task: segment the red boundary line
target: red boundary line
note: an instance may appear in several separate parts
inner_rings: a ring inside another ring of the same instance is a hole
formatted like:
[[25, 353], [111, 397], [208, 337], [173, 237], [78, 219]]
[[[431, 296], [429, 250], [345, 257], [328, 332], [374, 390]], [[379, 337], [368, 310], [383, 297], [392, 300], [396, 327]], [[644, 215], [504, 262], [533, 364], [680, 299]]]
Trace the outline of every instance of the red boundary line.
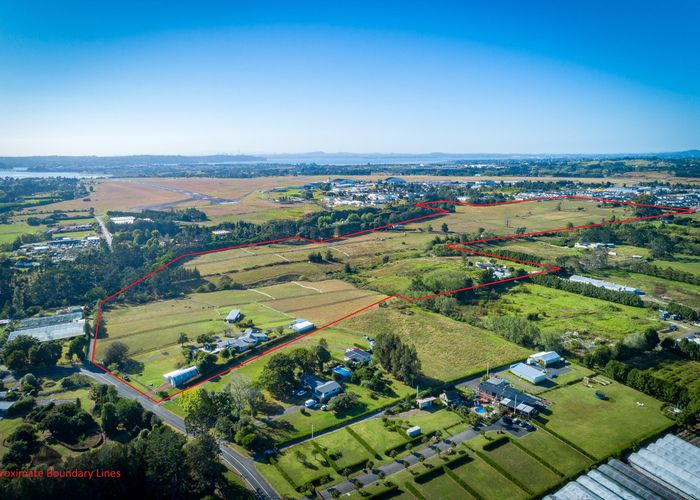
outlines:
[[[321, 240], [317, 240], [296, 236], [182, 254], [100, 301], [98, 305], [96, 329], [93, 341], [93, 352], [90, 362], [111, 376], [135, 390], [155, 403], [166, 401], [188, 390], [198, 386], [309, 336], [390, 299], [397, 298], [410, 302], [414, 302], [431, 298], [523, 279], [533, 276], [551, 273], [562, 269], [556, 266], [516, 259], [465, 248], [466, 245], [507, 240], [594, 227], [655, 219], [695, 213], [693, 209], [646, 204], [579, 196], [553, 196], [493, 203], [477, 204], [447, 200], [440, 200], [416, 203], [416, 207], [434, 211], [434, 213], [369, 229]], [[466, 242], [447, 244], [447, 248], [473, 254], [535, 266], [545, 270], [522, 276], [518, 276], [440, 293], [410, 299], [400, 294], [394, 294], [366, 306], [309, 332], [267, 350], [219, 373], [159, 400], [153, 398], [95, 361], [95, 352], [103, 305], [108, 301], [183, 258], [236, 249], [298, 240], [316, 244], [321, 244], [345, 239], [431, 218], [450, 213], [447, 209], [430, 207], [434, 204], [448, 203], [461, 206], [486, 207], [540, 201], [549, 201], [559, 199], [571, 199], [640, 207], [647, 207], [673, 211], [668, 213], [581, 225], [470, 241]]]

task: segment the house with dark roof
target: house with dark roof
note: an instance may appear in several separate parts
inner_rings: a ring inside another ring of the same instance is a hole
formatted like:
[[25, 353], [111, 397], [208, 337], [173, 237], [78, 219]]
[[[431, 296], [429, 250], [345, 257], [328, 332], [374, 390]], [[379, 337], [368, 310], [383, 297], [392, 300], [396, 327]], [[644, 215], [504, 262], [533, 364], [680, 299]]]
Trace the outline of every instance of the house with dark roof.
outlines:
[[302, 382], [321, 402], [325, 402], [335, 395], [340, 393], [344, 390], [341, 385], [334, 381], [326, 381], [313, 375], [305, 375], [300, 378]]
[[371, 354], [361, 349], [355, 347], [346, 350], [344, 354], [344, 361], [355, 364], [365, 364], [370, 362], [371, 358]]
[[454, 405], [460, 403], [462, 399], [460, 394], [457, 390], [451, 389], [453, 390], [446, 390], [440, 394], [440, 399], [447, 405]]
[[515, 413], [519, 413], [529, 418], [545, 407], [544, 403], [541, 399], [516, 389], [505, 380], [496, 377], [492, 377], [478, 385], [478, 397], [491, 403], [496, 403], [506, 407]]

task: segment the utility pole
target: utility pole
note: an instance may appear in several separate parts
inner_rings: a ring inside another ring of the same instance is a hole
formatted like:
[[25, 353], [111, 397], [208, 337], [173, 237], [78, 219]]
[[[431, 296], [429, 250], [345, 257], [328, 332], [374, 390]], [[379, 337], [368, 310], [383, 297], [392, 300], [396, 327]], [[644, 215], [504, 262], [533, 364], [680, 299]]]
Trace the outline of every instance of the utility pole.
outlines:
[[314, 425], [312, 422], [311, 427], [311, 438], [313, 441], [314, 437]]

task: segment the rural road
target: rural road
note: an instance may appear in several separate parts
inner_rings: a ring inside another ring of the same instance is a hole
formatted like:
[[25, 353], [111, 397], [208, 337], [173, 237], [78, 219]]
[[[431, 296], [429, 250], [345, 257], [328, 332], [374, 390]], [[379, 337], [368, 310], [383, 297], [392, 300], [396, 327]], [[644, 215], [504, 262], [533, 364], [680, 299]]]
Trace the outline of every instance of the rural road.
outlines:
[[[80, 372], [103, 384], [115, 386], [119, 394], [130, 399], [135, 399], [146, 409], [153, 412], [165, 423], [183, 433], [187, 434], [183, 418], [169, 411], [145, 397], [137, 391], [124, 384], [120, 383], [112, 377], [90, 363], [86, 363], [80, 368]], [[277, 499], [278, 495], [256, 469], [254, 460], [243, 455], [222, 443], [221, 448], [221, 457], [231, 468], [235, 470], [258, 495], [264, 498]]]
[[103, 220], [100, 216], [95, 216], [96, 221], [97, 221], [100, 226], [102, 234], [104, 237], [111, 252], [112, 248], [113, 235], [110, 233]]
[[[125, 384], [121, 383], [91, 363], [86, 362], [78, 367], [79, 372], [102, 384], [115, 386], [119, 395], [126, 398], [137, 400], [145, 409], [154, 413], [165, 423], [182, 433], [187, 434], [183, 418], [169, 411], [155, 403]], [[279, 495], [259, 473], [255, 467], [255, 460], [243, 455], [222, 442], [220, 454], [223, 461], [232, 469], [237, 472], [256, 494], [256, 498], [278, 499]], [[68, 374], [75, 372], [75, 368], [58, 367], [54, 369], [36, 372], [36, 375], [62, 373]]]

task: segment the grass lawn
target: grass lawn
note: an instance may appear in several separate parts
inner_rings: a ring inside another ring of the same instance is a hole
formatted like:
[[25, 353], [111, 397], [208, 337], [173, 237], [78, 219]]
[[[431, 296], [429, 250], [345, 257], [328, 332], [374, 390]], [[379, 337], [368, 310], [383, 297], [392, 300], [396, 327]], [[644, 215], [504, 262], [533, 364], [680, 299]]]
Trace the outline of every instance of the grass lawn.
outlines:
[[457, 413], [443, 409], [429, 412], [425, 411], [421, 411], [414, 416], [398, 416], [402, 419], [408, 421], [407, 427], [420, 426], [422, 434], [427, 434], [439, 430], [447, 430], [447, 434], [452, 434], [451, 429], [461, 424], [463, 420]]
[[389, 449], [398, 445], [406, 442], [406, 437], [405, 433], [393, 432], [384, 426], [381, 418], [376, 418], [353, 425], [352, 429], [374, 449], [377, 453], [384, 454]]
[[16, 221], [9, 224], [0, 224], [0, 245], [13, 243], [17, 237], [23, 234], [36, 234], [48, 228], [45, 225], [31, 226], [25, 222], [20, 221]]
[[486, 500], [521, 499], [527, 498], [529, 495], [491, 466], [480, 458], [473, 455], [473, 460], [454, 469], [453, 472]]
[[675, 254], [674, 256], [674, 260], [670, 261], [664, 260], [654, 260], [652, 263], [660, 267], [669, 267], [694, 274], [700, 274], [700, 256], [693, 255]]
[[529, 351], [512, 343], [508, 342], [485, 330], [430, 312], [414, 307], [403, 310], [391, 306], [383, 308], [372, 308], [339, 324], [337, 328], [355, 331], [374, 337], [380, 332], [389, 330], [396, 333], [415, 346], [425, 375], [430, 379], [444, 381], [454, 380], [477, 373], [486, 369], [488, 363], [493, 368], [527, 357]]
[[325, 449], [330, 453], [340, 454], [339, 458], [334, 458], [336, 465], [342, 470], [363, 460], [374, 459], [366, 449], [352, 436], [344, 429], [339, 430], [314, 439], [314, 442]]
[[[368, 495], [372, 495], [381, 490], [387, 488], [381, 480], [363, 488], [362, 494], [356, 490], [354, 490], [347, 494], [345, 498], [357, 500], [364, 498]], [[393, 500], [417, 500], [405, 487], [402, 482], [397, 490], [395, 490], [393, 494], [389, 497]], [[469, 496], [464, 498], [470, 498]]]
[[7, 438], [17, 427], [23, 423], [22, 417], [17, 417], [15, 418], [4, 418], [0, 420], [0, 458], [9, 450], [4, 444], [5, 438]]
[[458, 483], [451, 478], [448, 474], [445, 473], [423, 484], [414, 483], [415, 488], [423, 494], [427, 498], [471, 498], [469, 494], [462, 489]]
[[[321, 454], [315, 450], [310, 442], [306, 442], [295, 446], [293, 451], [288, 450], [277, 457], [278, 461], [277, 467], [283, 469], [294, 482], [296, 487], [311, 482], [326, 475], [330, 475], [334, 479], [338, 479], [339, 477], [330, 466], [325, 464], [325, 460]], [[293, 489], [286, 480], [279, 472], [276, 467], [265, 464], [259, 464], [259, 470], [272, 482], [275, 487], [281, 486], [284, 488], [278, 492], [283, 493]], [[296, 492], [291, 495], [298, 498], [299, 494]]]
[[659, 326], [652, 311], [641, 308], [627, 306], [529, 283], [516, 286], [495, 303], [494, 310], [495, 314], [515, 314], [521, 316], [537, 313], [540, 318], [535, 324], [543, 331], [552, 331], [558, 333], [577, 331], [581, 334], [618, 339], [627, 334], [641, 331], [650, 326]]
[[512, 474], [514, 478], [534, 493], [543, 491], [557, 484], [560, 480], [559, 476], [532, 457], [512, 443], [507, 443], [491, 451], [485, 452], [497, 463]]
[[525, 447], [560, 472], [568, 476], [573, 476], [587, 467], [592, 462], [588, 458], [567, 444], [542, 429], [538, 429], [538, 431], [529, 433], [518, 439], [518, 443]]
[[[628, 447], [636, 441], [656, 431], [660, 431], [670, 426], [673, 422], [660, 412], [662, 404], [657, 400], [618, 383], [614, 383], [605, 387], [597, 385], [590, 389], [581, 383], [560, 388], [546, 393], [546, 399], [552, 402], [551, 415], [542, 416], [548, 428], [572, 442], [593, 456], [601, 459]], [[602, 391], [610, 398], [606, 402], [594, 396], [596, 391]], [[641, 402], [644, 406], [640, 406], [636, 403]]]

